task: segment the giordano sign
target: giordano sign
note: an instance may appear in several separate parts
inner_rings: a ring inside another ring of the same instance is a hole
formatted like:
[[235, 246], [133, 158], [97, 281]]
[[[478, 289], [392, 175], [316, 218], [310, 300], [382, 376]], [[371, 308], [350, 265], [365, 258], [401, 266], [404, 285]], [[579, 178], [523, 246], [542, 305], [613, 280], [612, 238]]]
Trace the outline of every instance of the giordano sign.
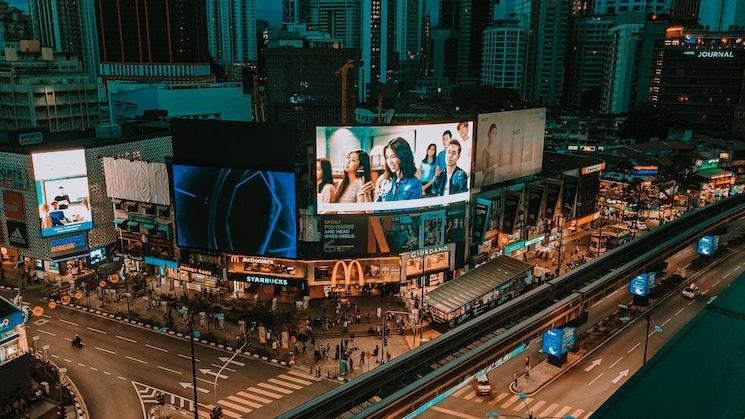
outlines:
[[442, 271], [442, 269], [427, 269], [425, 266], [425, 259], [430, 256], [442, 253], [448, 253], [447, 259], [448, 257], [447, 268], [452, 270], [455, 263], [455, 243], [448, 243], [450, 244], [433, 246], [403, 253], [400, 254], [403, 268], [401, 272], [402, 278], [401, 277], [402, 282], [406, 282], [407, 272], [407, 267], [410, 260], [415, 259], [420, 259], [421, 273], [416, 276], [437, 271]]

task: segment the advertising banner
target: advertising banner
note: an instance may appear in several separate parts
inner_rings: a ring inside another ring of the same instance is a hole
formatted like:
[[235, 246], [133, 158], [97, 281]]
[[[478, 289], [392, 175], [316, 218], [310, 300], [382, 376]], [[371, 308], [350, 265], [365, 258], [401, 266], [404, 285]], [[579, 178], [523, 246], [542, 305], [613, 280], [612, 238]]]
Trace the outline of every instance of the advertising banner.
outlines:
[[341, 216], [333, 218], [325, 218], [320, 220], [320, 227], [322, 248], [324, 253], [329, 254], [344, 254], [348, 255], [363, 254], [367, 253], [367, 241], [368, 223], [367, 216], [363, 215], [356, 216]]
[[57, 239], [49, 240], [50, 252], [53, 257], [77, 253], [88, 250], [87, 238], [85, 234], [81, 234]]
[[511, 234], [513, 231], [520, 202], [520, 194], [511, 192], [506, 192], [505, 197], [504, 216], [503, 218], [502, 231], [507, 234]]
[[165, 163], [138, 161], [131, 161], [127, 159], [117, 159], [109, 157], [103, 157], [103, 164], [106, 183], [107, 195], [112, 198], [164, 205], [170, 205], [170, 198], [168, 172]]
[[556, 211], [556, 206], [558, 202], [559, 195], [561, 191], [561, 183], [549, 181], [546, 188], [546, 202], [545, 213], [547, 218], [553, 218]]
[[445, 241], [447, 243], [456, 243], [465, 241], [465, 207], [448, 207], [446, 214]]
[[203, 167], [173, 164], [174, 201], [178, 247], [183, 247], [291, 258], [297, 257], [297, 229], [294, 173], [240, 169]]
[[576, 332], [574, 327], [569, 327], [561, 329], [555, 328], [547, 330], [543, 335], [543, 341], [542, 352], [552, 356], [558, 357], [568, 352], [574, 344]]
[[422, 227], [420, 234], [420, 242], [422, 247], [435, 246], [444, 244], [445, 236], [446, 211], [440, 210], [421, 214]]
[[714, 254], [718, 248], [719, 240], [719, 236], [706, 235], [700, 238], [697, 244], [697, 254], [705, 256], [710, 256]]
[[469, 197], [473, 144], [473, 124], [467, 121], [437, 124], [382, 126], [316, 127], [316, 150], [317, 206], [319, 214], [367, 212], [416, 209], [468, 201]]
[[26, 223], [17, 221], [7, 220], [6, 223], [8, 234], [8, 239], [11, 246], [22, 248], [29, 248], [28, 239], [28, 235]]
[[478, 188], [537, 173], [542, 170], [546, 112], [545, 108], [523, 110], [482, 114], [478, 115], [478, 140], [474, 167], [475, 175], [474, 186]]
[[87, 170], [84, 150], [80, 149], [41, 153], [33, 153], [32, 158], [41, 226], [42, 237], [48, 237], [61, 234], [91, 229], [93, 225], [90, 206]]
[[3, 188], [26, 189], [27, 187], [27, 180], [26, 171], [19, 167], [0, 165], [0, 184]]
[[4, 211], [6, 218], [11, 219], [25, 221], [26, 218], [25, 213], [25, 208], [23, 194], [19, 192], [5, 190], [3, 193], [3, 201]]
[[401, 280], [405, 281], [406, 277], [410, 277], [435, 272], [454, 269], [456, 245], [452, 243], [429, 247], [413, 251], [401, 253], [401, 263], [405, 270]]
[[532, 226], [536, 225], [539, 218], [545, 188], [544, 185], [536, 184], [531, 184], [528, 189], [527, 216], [528, 225]]
[[[404, 251], [420, 249], [420, 230], [421, 224], [420, 217], [417, 213], [416, 215], [404, 215], [380, 217], [370, 217], [371, 230], [379, 234], [374, 235], [378, 249], [383, 253], [400, 253]], [[383, 233], [384, 241], [381, 242], [379, 233]]]
[[489, 228], [489, 220], [491, 216], [492, 208], [492, 201], [487, 199], [480, 198], [476, 198], [476, 202], [474, 208], [473, 233], [474, 240], [478, 243], [482, 242], [486, 236], [486, 232]]
[[305, 278], [306, 266], [304, 262], [292, 260], [267, 258], [262, 257], [235, 255], [228, 255], [227, 272], [237, 274], [255, 274], [261, 276], [273, 276], [282, 277]]
[[575, 218], [574, 212], [576, 195], [579, 178], [575, 176], [565, 175], [564, 178], [563, 201], [563, 214], [569, 219]]

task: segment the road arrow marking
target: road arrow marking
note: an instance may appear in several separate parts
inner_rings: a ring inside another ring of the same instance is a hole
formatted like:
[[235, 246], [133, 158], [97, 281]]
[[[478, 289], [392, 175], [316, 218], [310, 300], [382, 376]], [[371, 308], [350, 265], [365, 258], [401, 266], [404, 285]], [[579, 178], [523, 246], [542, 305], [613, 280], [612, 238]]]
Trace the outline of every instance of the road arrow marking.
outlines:
[[[189, 388], [193, 389], [194, 387], [192, 383], [184, 382], [179, 382], [180, 386], [181, 386], [184, 388]], [[198, 387], [197, 386], [197, 391], [204, 393], [209, 393], [209, 390]]]
[[210, 369], [199, 369], [199, 371], [203, 374], [207, 374], [215, 376], [223, 379], [227, 379], [229, 377], [228, 376], [214, 372]]
[[[230, 363], [242, 367], [246, 365], [247, 364], [238, 361], [232, 360], [231, 359]], [[225, 357], [218, 357], [218, 358], [221, 362], [225, 363], [231, 358]]]
[[707, 305], [712, 303], [717, 297], [718, 296], [712, 296], [707, 303]]
[[598, 360], [594, 360], [586, 369], [585, 367], [585, 371], [589, 372], [590, 371], [595, 367], [601, 364], [602, 360], [603, 359], [596, 359]]
[[623, 377], [627, 377], [629, 373], [629, 369], [622, 370], [624, 371], [619, 372], [618, 376], [611, 381], [615, 384], [617, 384]]

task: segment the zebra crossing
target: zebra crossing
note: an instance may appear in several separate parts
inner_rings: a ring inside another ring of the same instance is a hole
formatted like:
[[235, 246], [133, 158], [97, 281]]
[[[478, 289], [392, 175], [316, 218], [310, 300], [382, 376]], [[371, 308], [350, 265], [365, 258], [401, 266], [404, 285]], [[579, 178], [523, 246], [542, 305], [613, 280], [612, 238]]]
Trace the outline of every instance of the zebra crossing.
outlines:
[[[295, 370], [289, 370], [276, 376], [237, 392], [218, 401], [217, 406], [221, 407], [224, 418], [239, 419], [248, 416], [257, 409], [269, 404], [306, 387], [321, 379], [306, 373]], [[210, 413], [217, 405], [199, 403], [198, 413], [200, 418], [209, 419]]]
[[184, 411], [192, 411], [193, 407], [193, 401], [189, 399], [166, 391], [161, 389], [144, 384], [135, 381], [131, 381], [137, 393], [143, 412], [143, 417], [150, 417], [148, 414], [150, 408], [155, 407], [158, 403], [158, 395], [161, 394], [165, 397], [165, 402], [183, 410]]
[[562, 404], [528, 397], [521, 401], [518, 395], [503, 392], [495, 396], [484, 397], [478, 396], [470, 386], [466, 386], [454, 393], [452, 396], [477, 403], [481, 403], [497, 407], [502, 411], [506, 409], [510, 409], [518, 413], [526, 414], [529, 409], [534, 417], [564, 417], [568, 415], [576, 419], [587, 419], [595, 412], [591, 411], [587, 412], [585, 410]]

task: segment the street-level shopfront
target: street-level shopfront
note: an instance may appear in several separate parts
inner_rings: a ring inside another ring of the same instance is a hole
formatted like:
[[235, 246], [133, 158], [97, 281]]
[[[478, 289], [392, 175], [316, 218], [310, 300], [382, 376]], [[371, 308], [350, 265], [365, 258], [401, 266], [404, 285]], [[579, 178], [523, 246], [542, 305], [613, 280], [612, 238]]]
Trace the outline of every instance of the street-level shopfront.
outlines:
[[455, 270], [456, 246], [453, 242], [445, 245], [433, 246], [421, 249], [401, 253], [401, 263], [404, 268], [401, 272], [401, 282], [407, 284], [414, 285], [418, 287], [422, 287], [422, 280], [425, 287], [440, 285], [446, 281], [453, 278], [453, 271]]
[[402, 276], [401, 269], [401, 257], [388, 257], [322, 260], [307, 261], [308, 273], [308, 284], [311, 298], [324, 298], [334, 293], [343, 296], [378, 295], [382, 293], [395, 293], [399, 291]]
[[180, 263], [178, 269], [178, 275], [180, 283], [174, 284], [183, 286], [187, 289], [199, 292], [206, 291], [215, 290], [221, 285], [223, 278], [223, 269], [215, 265], [193, 265]]
[[179, 281], [179, 264], [175, 260], [165, 259], [145, 255], [144, 258], [144, 263], [147, 267], [148, 273], [158, 275], [162, 286], [168, 284], [173, 290], [174, 281]]
[[296, 299], [301, 296], [306, 296], [308, 292], [306, 277], [306, 264], [301, 261], [256, 256], [228, 255], [227, 272], [228, 280], [232, 282], [232, 290], [237, 297], [244, 297], [250, 294], [258, 298], [267, 297], [284, 297], [288, 299]]

